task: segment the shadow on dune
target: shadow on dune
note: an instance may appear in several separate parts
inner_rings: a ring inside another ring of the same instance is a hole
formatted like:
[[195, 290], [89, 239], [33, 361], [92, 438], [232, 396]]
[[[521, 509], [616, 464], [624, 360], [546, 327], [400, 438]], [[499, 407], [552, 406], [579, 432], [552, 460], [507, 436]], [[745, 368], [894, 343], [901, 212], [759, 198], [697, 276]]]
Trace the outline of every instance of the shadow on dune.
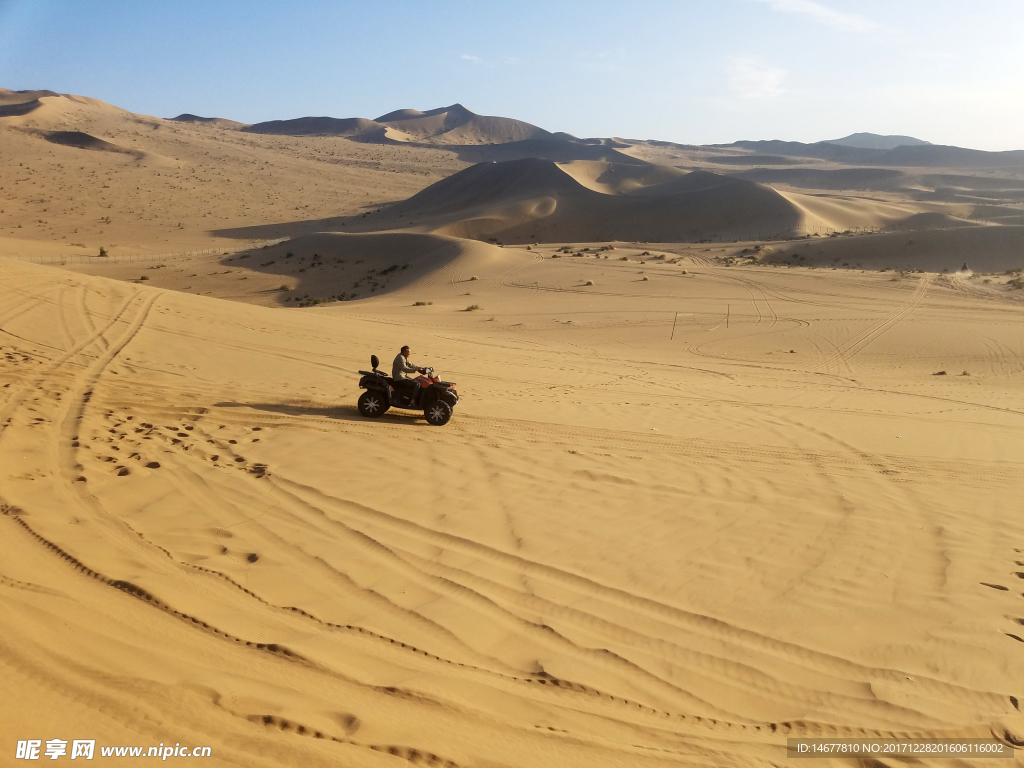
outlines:
[[[378, 232], [381, 228], [375, 219], [371, 222], [369, 213], [365, 218], [361, 215], [331, 217], [316, 219], [298, 220], [259, 225], [211, 230], [209, 234], [219, 237], [242, 240], [270, 240], [284, 238], [292, 238], [313, 233], [326, 232], [359, 233]], [[376, 205], [376, 207], [385, 207], [393, 203], [387, 202]]]
[[281, 415], [331, 418], [332, 419], [365, 423], [377, 422], [407, 424], [413, 426], [431, 426], [424, 421], [421, 411], [390, 411], [381, 417], [371, 420], [360, 415], [355, 405], [344, 404], [332, 407], [281, 403], [270, 403], [225, 401], [215, 403], [214, 407], [229, 408], [247, 408]]
[[211, 274], [226, 274], [240, 268], [281, 279], [281, 288], [270, 287], [252, 294], [274, 299], [279, 306], [301, 307], [319, 303], [364, 299], [385, 294], [407, 286], [467, 255], [475, 255], [474, 265], [479, 269], [500, 261], [501, 251], [495, 246], [438, 235], [406, 232], [349, 233], [344, 232], [319, 232], [291, 238], [280, 243], [225, 256], [219, 263], [228, 269]]

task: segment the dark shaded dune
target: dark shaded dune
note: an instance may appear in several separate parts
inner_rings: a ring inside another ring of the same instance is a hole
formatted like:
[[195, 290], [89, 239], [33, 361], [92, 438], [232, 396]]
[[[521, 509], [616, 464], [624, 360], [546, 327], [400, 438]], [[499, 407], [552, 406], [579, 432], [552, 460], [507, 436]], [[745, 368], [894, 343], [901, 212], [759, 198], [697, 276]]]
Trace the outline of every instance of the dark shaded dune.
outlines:
[[767, 141], [742, 141], [727, 145], [711, 145], [720, 148], [737, 148], [749, 150], [759, 154], [782, 155], [813, 158], [857, 165], [903, 166], [910, 167], [1018, 168], [1024, 167], [1024, 151], [989, 152], [943, 145], [900, 146], [889, 150], [846, 146], [828, 142], [806, 143], [771, 140]]
[[205, 123], [214, 123], [218, 118], [203, 117], [189, 113], [183, 113], [173, 118], [169, 118], [170, 120], [178, 122]]
[[44, 138], [51, 143], [80, 149], [136, 155], [141, 155], [142, 153], [119, 146], [80, 131], [48, 131], [43, 133]]
[[223, 118], [211, 117], [204, 117], [188, 113], [184, 113], [169, 120], [177, 122], [210, 125], [224, 128], [239, 129], [247, 124]]
[[0, 117], [13, 117], [28, 114], [42, 106], [42, 102], [38, 99], [28, 101], [11, 103], [0, 103]]
[[250, 125], [240, 129], [244, 132], [262, 134], [296, 136], [351, 136], [386, 127], [374, 121], [360, 118], [304, 117], [295, 119], [267, 121]]
[[801, 225], [800, 211], [773, 189], [746, 180], [705, 172], [695, 172], [633, 190], [627, 194], [607, 194], [584, 186], [555, 163], [534, 159], [476, 165], [433, 185], [387, 211], [408, 225], [427, 227], [433, 231], [464, 238], [495, 239], [508, 243], [586, 241], [688, 241], [715, 238], [739, 238], [791, 233]]
[[842, 190], [863, 189], [892, 189], [900, 186], [906, 175], [901, 171], [891, 169], [869, 168], [850, 168], [833, 170], [811, 169], [754, 169], [738, 172], [732, 175], [760, 183], [780, 183], [807, 189]]
[[632, 144], [613, 138], [588, 138], [582, 139], [566, 132], [556, 132], [549, 135], [554, 139], [571, 142], [579, 144], [601, 146], [616, 148], [629, 148]]
[[919, 177], [921, 182], [936, 188], [955, 188], [969, 190], [991, 190], [995, 191], [1010, 190], [1024, 190], [1024, 179], [984, 176], [974, 176], [947, 174], [930, 174]]
[[943, 145], [927, 145], [923, 146], [902, 146], [886, 152], [885, 165], [927, 167], [1024, 168], [1024, 150], [1018, 150], [998, 152], [990, 152]]
[[698, 170], [676, 176], [661, 183], [640, 187], [628, 193], [634, 196], [663, 197], [680, 194], [686, 194], [724, 188], [735, 190], [750, 190], [761, 186], [743, 180], [739, 180], [729, 175], [722, 175], [707, 171]]
[[[655, 147], [681, 150], [700, 151], [705, 151], [706, 147], [699, 145], [681, 144], [673, 142], [653, 139], [643, 140], [625, 139], [632, 144], [646, 144]], [[712, 145], [715, 146], [727, 146], [725, 145]]]
[[967, 190], [960, 188], [939, 188], [934, 190], [913, 190], [911, 193], [916, 200], [933, 202], [989, 204], [994, 203], [1024, 203], [1024, 190]]
[[16, 105], [36, 102], [43, 97], [53, 97], [61, 95], [49, 90], [22, 90], [14, 91], [0, 88], [0, 105]]
[[598, 160], [618, 163], [635, 164], [648, 164], [642, 161], [618, 151], [617, 147], [606, 144], [553, 139], [530, 139], [521, 141], [487, 145], [454, 145], [443, 147], [456, 153], [460, 160], [477, 163], [486, 162], [503, 162], [526, 159], [538, 159], [556, 162], [567, 162], [577, 160]]
[[810, 144], [773, 140], [764, 141], [741, 141], [726, 145], [710, 145], [717, 148], [732, 148], [749, 150], [757, 154], [812, 158], [854, 164], [884, 164], [886, 150], [875, 150], [844, 146], [825, 142]]
[[822, 267], [846, 265], [868, 269], [920, 269], [933, 272], [957, 272], [965, 262], [976, 272], [1002, 272], [1006, 270], [1024, 268], [1024, 226], [972, 226], [963, 228], [920, 231], [911, 233], [893, 232], [883, 234], [799, 242], [766, 258], [767, 263], [787, 263]]
[[993, 205], [977, 205], [972, 210], [970, 216], [974, 219], [981, 219], [1002, 224], [1024, 224], [1024, 208]]
[[977, 227], [977, 222], [971, 222], [948, 215], [936, 212], [924, 212], [909, 216], [888, 226], [888, 230], [898, 232], [912, 232], [936, 229], [947, 229], [971, 227]]
[[585, 188], [551, 161], [532, 158], [499, 163], [495, 162], [480, 163], [439, 181], [407, 199], [391, 207], [389, 213], [416, 215], [466, 212], [476, 208], [504, 205], [518, 201], [553, 195], [559, 196], [599, 194]]
[[711, 157], [703, 158], [706, 162], [725, 165], [797, 165], [807, 161], [798, 158], [782, 156], [757, 154], [755, 155], [738, 155]]
[[376, 118], [374, 122], [382, 123], [400, 120], [413, 119], [443, 112], [445, 108], [436, 109], [426, 112], [408, 108], [396, 110]]
[[827, 140], [828, 143], [867, 149], [880, 149], [884, 150], [893, 149], [900, 146], [915, 146], [928, 145], [932, 143], [912, 137], [901, 135], [881, 135], [865, 132], [851, 134], [839, 139]]

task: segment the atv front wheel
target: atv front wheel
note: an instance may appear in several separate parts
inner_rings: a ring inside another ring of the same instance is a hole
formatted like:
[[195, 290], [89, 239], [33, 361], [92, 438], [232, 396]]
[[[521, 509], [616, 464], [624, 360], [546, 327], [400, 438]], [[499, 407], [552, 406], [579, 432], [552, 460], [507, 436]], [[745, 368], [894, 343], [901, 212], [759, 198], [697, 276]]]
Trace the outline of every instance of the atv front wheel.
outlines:
[[452, 407], [446, 402], [442, 400], [438, 400], [433, 402], [425, 408], [424, 415], [429, 424], [436, 426], [442, 426], [448, 423], [453, 413]]
[[365, 417], [370, 418], [377, 418], [381, 416], [389, 409], [389, 405], [380, 392], [370, 390], [366, 390], [359, 398], [357, 402], [357, 407], [360, 414]]

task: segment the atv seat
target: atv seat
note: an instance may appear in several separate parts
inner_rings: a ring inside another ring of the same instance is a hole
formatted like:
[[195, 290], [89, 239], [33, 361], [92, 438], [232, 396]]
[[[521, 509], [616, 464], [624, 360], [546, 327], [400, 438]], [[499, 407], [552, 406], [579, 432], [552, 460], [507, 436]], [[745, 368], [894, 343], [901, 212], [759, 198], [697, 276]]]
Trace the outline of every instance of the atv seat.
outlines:
[[368, 376], [374, 376], [378, 378], [390, 386], [394, 386], [394, 382], [391, 378], [386, 376], [383, 372], [379, 371], [374, 372], [370, 371], [362, 370], [358, 371], [361, 375]]

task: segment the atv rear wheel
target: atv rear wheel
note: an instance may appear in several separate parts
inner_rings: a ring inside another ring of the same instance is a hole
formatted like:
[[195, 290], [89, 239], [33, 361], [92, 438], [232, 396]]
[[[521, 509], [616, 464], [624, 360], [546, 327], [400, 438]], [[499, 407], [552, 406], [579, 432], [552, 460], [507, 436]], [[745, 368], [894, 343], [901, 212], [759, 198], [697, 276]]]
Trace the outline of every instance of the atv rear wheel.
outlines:
[[357, 407], [360, 414], [365, 417], [370, 418], [377, 418], [381, 416], [389, 409], [389, 405], [381, 393], [373, 390], [366, 390], [359, 398], [357, 402]]
[[442, 426], [448, 423], [453, 413], [452, 407], [446, 402], [442, 400], [436, 400], [427, 406], [424, 410], [424, 415], [429, 424], [436, 426]]

